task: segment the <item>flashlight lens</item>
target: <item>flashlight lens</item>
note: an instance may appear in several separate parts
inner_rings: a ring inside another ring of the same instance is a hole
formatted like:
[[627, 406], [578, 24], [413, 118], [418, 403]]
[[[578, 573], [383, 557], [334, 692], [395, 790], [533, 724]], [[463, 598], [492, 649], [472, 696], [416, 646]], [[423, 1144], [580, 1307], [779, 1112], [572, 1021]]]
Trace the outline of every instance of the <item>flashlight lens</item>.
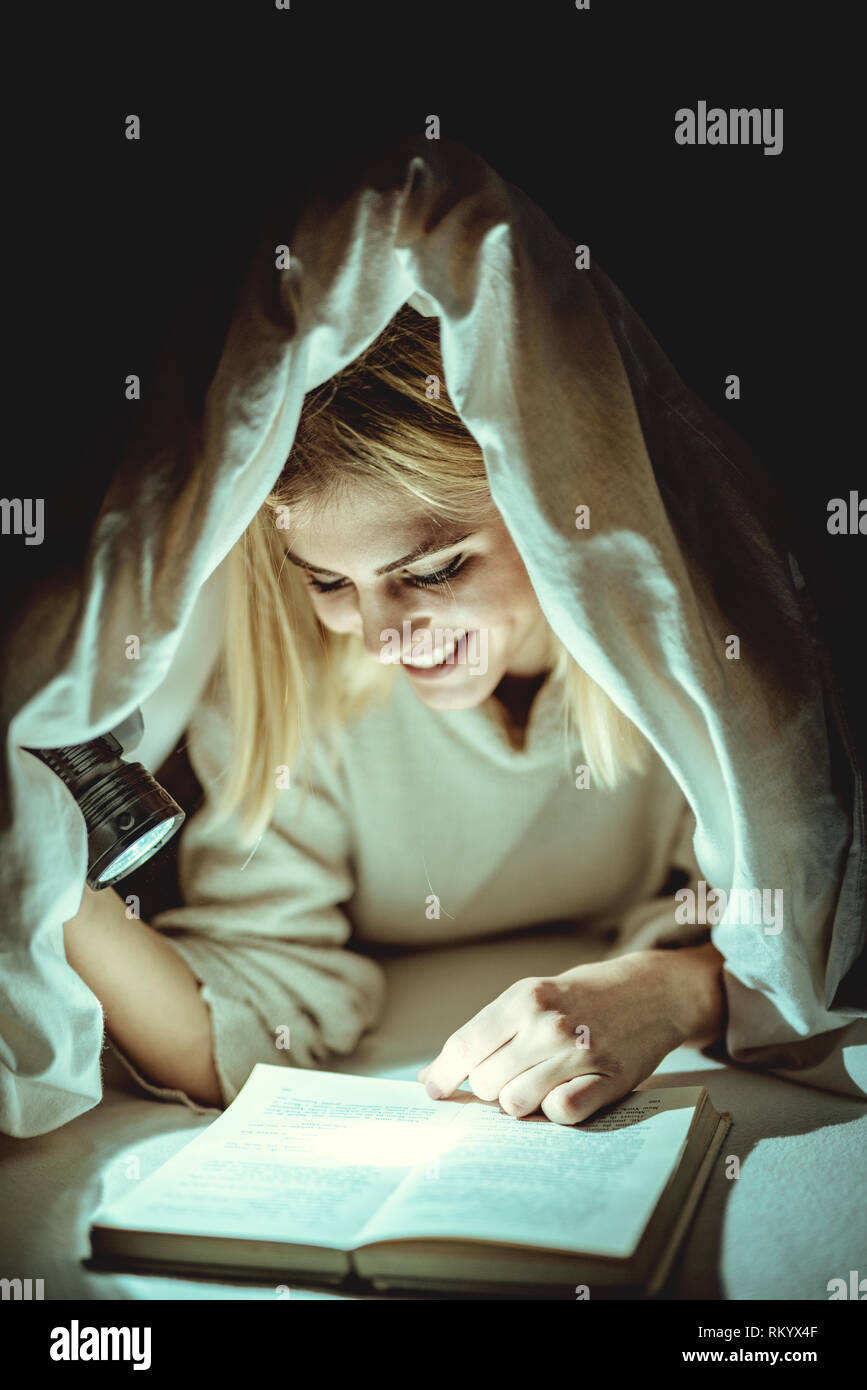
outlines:
[[164, 841], [168, 840], [185, 817], [174, 816], [152, 827], [121, 852], [99, 875], [99, 887], [108, 886], [131, 871], [135, 865], [148, 859]]

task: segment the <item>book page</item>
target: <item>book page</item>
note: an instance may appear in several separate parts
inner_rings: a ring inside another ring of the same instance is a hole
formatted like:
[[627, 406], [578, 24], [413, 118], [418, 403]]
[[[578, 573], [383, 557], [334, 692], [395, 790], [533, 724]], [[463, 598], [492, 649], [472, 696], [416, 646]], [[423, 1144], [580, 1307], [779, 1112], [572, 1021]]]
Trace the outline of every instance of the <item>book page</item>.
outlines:
[[98, 1211], [93, 1224], [180, 1233], [288, 1242], [351, 1250], [363, 1225], [415, 1164], [443, 1148], [445, 1132], [459, 1115], [460, 1106], [432, 1100], [418, 1082], [389, 1081], [259, 1064], [228, 1109], [213, 1123], [126, 1196]]
[[417, 1166], [368, 1223], [363, 1233], [364, 1242], [413, 1237], [468, 1238], [624, 1258], [632, 1253], [681, 1153], [702, 1091], [698, 1086], [636, 1092], [580, 1126], [560, 1126], [540, 1114], [520, 1119], [505, 1114], [496, 1104], [476, 1101], [462, 1106], [459, 1119], [449, 1130], [449, 1142], [435, 1161]]

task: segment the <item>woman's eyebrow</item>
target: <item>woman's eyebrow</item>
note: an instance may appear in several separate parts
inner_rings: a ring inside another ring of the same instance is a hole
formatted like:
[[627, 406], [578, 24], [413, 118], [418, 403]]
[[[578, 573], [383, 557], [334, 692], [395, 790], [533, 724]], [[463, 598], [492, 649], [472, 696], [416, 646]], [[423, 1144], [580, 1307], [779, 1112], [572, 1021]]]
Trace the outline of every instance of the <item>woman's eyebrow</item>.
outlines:
[[[476, 533], [471, 531], [454, 538], [446, 544], [441, 544], [436, 541], [425, 542], [408, 554], [373, 572], [377, 577], [406, 566], [430, 555], [438, 554], [451, 549]], [[317, 573], [339, 578], [342, 577], [335, 572], [313, 565], [287, 550], [286, 557], [294, 564]]]

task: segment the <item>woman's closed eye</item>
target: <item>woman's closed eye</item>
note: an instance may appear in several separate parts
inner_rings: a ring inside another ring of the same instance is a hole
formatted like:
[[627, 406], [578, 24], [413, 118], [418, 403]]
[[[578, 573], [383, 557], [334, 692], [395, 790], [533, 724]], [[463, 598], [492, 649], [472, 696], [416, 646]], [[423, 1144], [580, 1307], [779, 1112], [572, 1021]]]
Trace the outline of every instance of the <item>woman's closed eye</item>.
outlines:
[[[460, 553], [445, 567], [426, 575], [416, 575], [406, 574], [406, 580], [412, 585], [418, 587], [433, 587], [444, 583], [451, 579], [462, 569], [466, 558]], [[317, 580], [311, 575], [307, 576], [309, 585], [321, 593], [328, 593], [337, 591], [346, 587], [350, 581], [343, 579], [327, 582]]]

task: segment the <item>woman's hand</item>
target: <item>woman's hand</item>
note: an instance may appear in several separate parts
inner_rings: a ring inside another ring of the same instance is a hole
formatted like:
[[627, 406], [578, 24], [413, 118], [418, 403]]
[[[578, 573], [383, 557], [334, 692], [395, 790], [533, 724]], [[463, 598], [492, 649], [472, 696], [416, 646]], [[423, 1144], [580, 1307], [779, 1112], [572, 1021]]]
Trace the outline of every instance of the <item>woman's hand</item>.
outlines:
[[724, 1031], [725, 1009], [721, 975], [722, 957], [711, 944], [690, 948], [636, 951], [609, 961], [583, 965], [551, 977], [520, 979], [449, 1038], [438, 1057], [417, 1075], [436, 1099], [450, 1096], [466, 1078], [480, 1100], [497, 1100], [507, 1113], [524, 1117], [540, 1108], [551, 1121], [570, 1125], [584, 1120], [602, 1106], [619, 1099], [652, 1074], [667, 1052], [688, 1041], [704, 1046]]

